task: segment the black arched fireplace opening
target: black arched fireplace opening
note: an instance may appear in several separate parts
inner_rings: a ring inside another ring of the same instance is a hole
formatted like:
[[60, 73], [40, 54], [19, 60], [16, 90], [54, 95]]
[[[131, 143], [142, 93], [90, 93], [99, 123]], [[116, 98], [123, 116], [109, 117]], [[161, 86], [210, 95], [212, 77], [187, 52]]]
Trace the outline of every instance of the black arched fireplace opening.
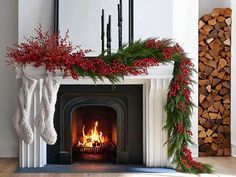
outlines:
[[122, 85], [118, 86], [114, 89], [112, 86], [104, 85], [92, 86], [94, 85], [62, 85], [59, 90], [56, 107], [54, 122], [56, 130], [58, 134], [58, 140], [56, 144], [52, 146], [47, 146], [47, 164], [69, 164], [81, 162], [95, 162], [104, 163], [127, 164], [143, 164], [143, 108], [143, 96], [142, 85]]

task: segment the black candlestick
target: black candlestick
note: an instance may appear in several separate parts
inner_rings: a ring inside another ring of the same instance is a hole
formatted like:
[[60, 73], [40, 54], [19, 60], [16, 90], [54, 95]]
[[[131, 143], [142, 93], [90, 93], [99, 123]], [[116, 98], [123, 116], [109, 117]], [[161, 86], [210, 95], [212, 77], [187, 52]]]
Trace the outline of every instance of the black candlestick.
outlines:
[[110, 47], [109, 51], [110, 49], [110, 54], [111, 52], [111, 40], [112, 42], [111, 33], [111, 15], [109, 15], [109, 37]]
[[110, 56], [111, 52], [111, 15], [109, 15], [109, 20], [107, 26], [107, 52]]
[[102, 9], [101, 23], [101, 33], [102, 47], [102, 54], [104, 51], [104, 47], [105, 49], [104, 42], [104, 38], [105, 34], [104, 29], [104, 9]]
[[119, 25], [120, 15], [120, 4], [117, 5], [118, 13], [118, 23]]
[[106, 42], [107, 48], [107, 52], [108, 54], [109, 44], [108, 36], [109, 30], [109, 25], [107, 23], [106, 28], [106, 32], [107, 44]]
[[122, 0], [120, 0], [120, 4], [118, 4], [118, 44], [120, 50], [122, 47], [122, 23], [123, 19], [122, 14]]

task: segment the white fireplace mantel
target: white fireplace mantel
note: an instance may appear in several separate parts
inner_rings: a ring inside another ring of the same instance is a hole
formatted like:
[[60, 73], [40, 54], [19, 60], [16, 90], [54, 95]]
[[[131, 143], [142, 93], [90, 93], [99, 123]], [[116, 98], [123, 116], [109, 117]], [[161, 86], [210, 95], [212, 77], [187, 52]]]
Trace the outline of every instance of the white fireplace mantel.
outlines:
[[[129, 85], [136, 84], [143, 85], [143, 154], [143, 164], [149, 167], [161, 167], [170, 166], [167, 154], [167, 145], [164, 145], [167, 139], [166, 131], [162, 130], [165, 124], [166, 120], [166, 114], [163, 108], [166, 102], [167, 98], [167, 94], [169, 83], [172, 77], [173, 68], [172, 64], [165, 65], [161, 65], [157, 67], [153, 67], [148, 69], [148, 75], [138, 76], [130, 76], [124, 77], [124, 80], [117, 84], [122, 85]], [[39, 81], [34, 93], [30, 119], [34, 134], [34, 141], [32, 144], [28, 145], [21, 141], [20, 146], [19, 161], [20, 167], [42, 167], [47, 164], [47, 156], [46, 145], [40, 137], [36, 127], [33, 124], [34, 118], [38, 112], [41, 99], [42, 95], [42, 83], [45, 72], [43, 68], [34, 68], [29, 66], [24, 68], [24, 72], [28, 75], [35, 78]], [[91, 85], [95, 83], [91, 79], [87, 77], [83, 78], [79, 78], [79, 80], [75, 80], [69, 77], [67, 78], [63, 78], [63, 72], [56, 72], [56, 77], [61, 78], [61, 85]], [[96, 82], [96, 85], [106, 85], [111, 83], [105, 78], [104, 81], [100, 81]], [[17, 74], [16, 78], [20, 80], [22, 69], [17, 69]]]

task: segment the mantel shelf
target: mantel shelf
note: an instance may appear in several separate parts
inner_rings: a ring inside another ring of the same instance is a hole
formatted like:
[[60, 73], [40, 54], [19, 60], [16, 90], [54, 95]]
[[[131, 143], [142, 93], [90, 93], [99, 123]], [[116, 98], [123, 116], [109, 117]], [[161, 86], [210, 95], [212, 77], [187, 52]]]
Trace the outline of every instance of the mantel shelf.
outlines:
[[[124, 79], [148, 79], [161, 78], [165, 79], [170, 78], [172, 78], [173, 66], [173, 64], [169, 63], [171, 64], [160, 64], [159, 66], [153, 67], [148, 68], [148, 75], [130, 76], [125, 76]], [[42, 67], [34, 68], [36, 67], [31, 66], [27, 66], [23, 68], [24, 72], [28, 74], [30, 76], [34, 78], [39, 79], [43, 78], [45, 74], [46, 73], [44, 68]], [[21, 77], [22, 72], [22, 68], [17, 68], [16, 71], [16, 79], [20, 79]], [[63, 72], [59, 70], [55, 72], [55, 76], [61, 78], [63, 78]], [[86, 80], [91, 79], [88, 77], [83, 77], [82, 80]], [[67, 79], [71, 80], [71, 77], [67, 77], [63, 79]], [[106, 80], [105, 78], [104, 80]]]

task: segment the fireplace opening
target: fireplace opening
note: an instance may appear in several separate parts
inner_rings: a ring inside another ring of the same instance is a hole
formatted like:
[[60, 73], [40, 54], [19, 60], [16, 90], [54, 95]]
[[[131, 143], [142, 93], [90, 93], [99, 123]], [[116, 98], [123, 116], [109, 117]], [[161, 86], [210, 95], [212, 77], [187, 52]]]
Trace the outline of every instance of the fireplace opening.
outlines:
[[75, 109], [72, 113], [72, 154], [73, 162], [109, 162], [116, 163], [117, 155], [117, 117], [116, 112], [113, 108], [105, 106], [98, 106], [91, 105], [87, 106], [82, 106]]
[[144, 142], [143, 135], [143, 89], [142, 85], [117, 85], [115, 89], [108, 85], [99, 85], [95, 86], [91, 85], [61, 85], [58, 92], [55, 112], [54, 117], [54, 121], [55, 128], [58, 134], [58, 139], [55, 145], [47, 145], [47, 164], [68, 164], [89, 162], [124, 164], [143, 164], [143, 148]]

